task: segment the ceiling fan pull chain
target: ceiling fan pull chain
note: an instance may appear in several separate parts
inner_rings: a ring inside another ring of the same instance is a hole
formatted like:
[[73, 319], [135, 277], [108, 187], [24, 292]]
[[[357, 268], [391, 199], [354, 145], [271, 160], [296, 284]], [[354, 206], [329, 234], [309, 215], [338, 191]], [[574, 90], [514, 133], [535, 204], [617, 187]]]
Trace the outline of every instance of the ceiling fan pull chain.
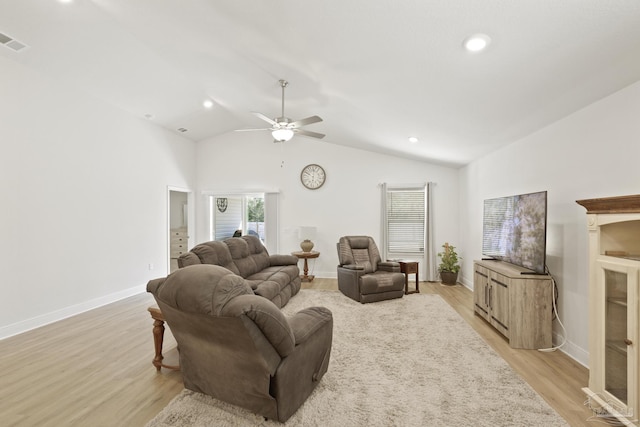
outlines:
[[282, 158], [280, 167], [283, 168], [284, 166], [285, 161], [284, 158], [284, 144], [282, 143], [280, 143], [281, 147], [281, 158]]

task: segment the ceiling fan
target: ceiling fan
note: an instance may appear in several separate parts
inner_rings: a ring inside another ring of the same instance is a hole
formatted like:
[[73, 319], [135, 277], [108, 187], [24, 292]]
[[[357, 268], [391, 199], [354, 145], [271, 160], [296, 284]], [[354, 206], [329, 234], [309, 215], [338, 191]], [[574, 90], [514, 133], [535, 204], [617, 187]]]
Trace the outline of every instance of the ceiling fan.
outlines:
[[275, 142], [284, 142], [288, 141], [296, 134], [321, 139], [326, 135], [324, 134], [303, 129], [302, 126], [324, 121], [317, 115], [294, 121], [284, 115], [284, 91], [288, 84], [287, 80], [279, 80], [282, 90], [282, 109], [281, 116], [274, 119], [272, 119], [258, 112], [252, 112], [254, 115], [270, 124], [271, 128], [251, 129], [239, 129], [236, 131], [262, 131], [267, 130], [271, 132]]

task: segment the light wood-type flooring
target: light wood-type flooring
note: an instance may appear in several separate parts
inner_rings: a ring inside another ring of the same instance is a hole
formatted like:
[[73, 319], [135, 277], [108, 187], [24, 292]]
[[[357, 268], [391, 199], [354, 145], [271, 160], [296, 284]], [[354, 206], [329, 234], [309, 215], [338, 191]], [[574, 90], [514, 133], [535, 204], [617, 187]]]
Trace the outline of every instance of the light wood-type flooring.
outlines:
[[[155, 303], [151, 295], [145, 293], [0, 341], [0, 426], [142, 426], [153, 417], [175, 396], [183, 389], [180, 373], [163, 369], [159, 374], [151, 363], [153, 356], [152, 319], [146, 309]], [[420, 282], [421, 293], [438, 293], [553, 407], [573, 426], [595, 425], [586, 421], [592, 414], [583, 404], [585, 397], [580, 390], [588, 381], [588, 370], [561, 352], [544, 353], [533, 350], [512, 350], [506, 341], [482, 319], [473, 314], [473, 296], [471, 291], [461, 285], [449, 286], [434, 283]], [[337, 290], [337, 280], [317, 278], [311, 283], [304, 283], [303, 288]], [[175, 342], [168, 329], [165, 335], [165, 351], [171, 349], [169, 356], [175, 356]], [[407, 318], [407, 328], [420, 327]], [[412, 361], [405, 361], [408, 368]]]

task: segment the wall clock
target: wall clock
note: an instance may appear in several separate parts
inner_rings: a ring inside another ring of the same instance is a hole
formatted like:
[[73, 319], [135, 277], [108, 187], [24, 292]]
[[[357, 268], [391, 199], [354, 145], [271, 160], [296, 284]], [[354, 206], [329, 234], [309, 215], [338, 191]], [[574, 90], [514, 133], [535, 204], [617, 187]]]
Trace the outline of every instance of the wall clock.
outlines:
[[325, 183], [326, 175], [324, 169], [320, 166], [316, 164], [309, 164], [302, 169], [300, 177], [302, 183], [306, 188], [314, 190], [319, 188]]

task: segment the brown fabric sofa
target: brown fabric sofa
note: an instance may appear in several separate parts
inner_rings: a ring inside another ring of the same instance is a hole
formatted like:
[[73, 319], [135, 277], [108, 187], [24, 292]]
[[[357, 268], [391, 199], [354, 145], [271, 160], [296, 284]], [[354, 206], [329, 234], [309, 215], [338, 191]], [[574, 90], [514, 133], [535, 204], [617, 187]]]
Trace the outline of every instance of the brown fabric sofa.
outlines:
[[225, 268], [213, 265], [192, 265], [178, 270], [167, 277], [150, 281], [146, 290], [153, 294], [178, 344], [181, 368], [185, 387], [211, 396], [281, 422], [286, 421], [308, 397], [328, 369], [332, 340], [333, 321], [331, 312], [323, 307], [306, 308], [287, 318], [274, 303], [253, 293], [248, 281]]
[[400, 265], [396, 262], [383, 262], [373, 238], [366, 236], [345, 236], [340, 238], [337, 245], [339, 262], [337, 269], [338, 283], [339, 290], [347, 296], [362, 303], [367, 303], [396, 298], [400, 298], [404, 295], [405, 277], [400, 271]]
[[270, 300], [279, 308], [285, 306], [292, 296], [299, 292], [301, 285], [301, 280], [299, 275], [298, 258], [292, 255], [270, 255], [260, 240], [256, 236], [249, 235], [241, 237], [234, 237], [221, 241], [212, 241], [196, 245], [187, 253], [181, 255], [178, 259], [178, 266], [182, 268], [190, 265], [205, 264], [219, 265], [246, 279], [254, 293]]

